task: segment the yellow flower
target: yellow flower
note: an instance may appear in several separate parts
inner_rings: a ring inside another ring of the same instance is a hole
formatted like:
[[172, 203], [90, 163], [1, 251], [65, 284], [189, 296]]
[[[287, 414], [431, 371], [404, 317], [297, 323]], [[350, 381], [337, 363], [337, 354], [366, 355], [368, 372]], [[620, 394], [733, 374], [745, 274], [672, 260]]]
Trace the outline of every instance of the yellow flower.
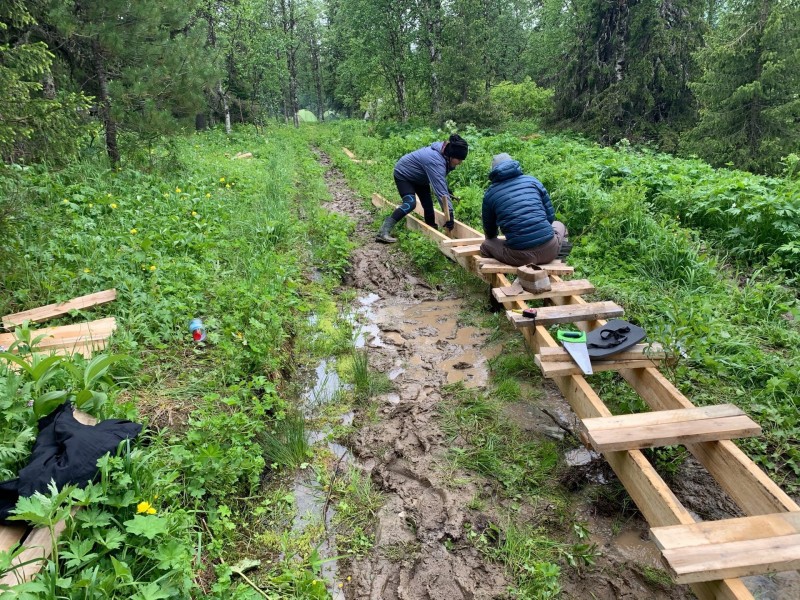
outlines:
[[225, 182], [225, 177], [221, 177], [219, 181], [221, 182]]
[[133, 229], [130, 229], [130, 234], [133, 235], [137, 234], [138, 232], [139, 231], [135, 228], [131, 228]]
[[91, 208], [93, 207], [93, 203], [90, 203], [89, 202], [88, 207]]
[[85, 268], [83, 269], [84, 273], [89, 273], [92, 271], [89, 268]]
[[351, 581], [351, 576], [348, 576], [347, 579], [348, 582]]
[[180, 194], [181, 192], [181, 188], [177, 187], [176, 186], [175, 191], [176, 193]]
[[115, 209], [119, 206], [115, 203], [113, 203], [109, 206], [113, 209]]
[[148, 515], [156, 514], [156, 509], [152, 507], [150, 503], [146, 501], [144, 501], [137, 504], [137, 513], [140, 514], [150, 514]]
[[206, 198], [211, 198], [211, 194], [209, 193], [207, 193], [206, 196]]
[[341, 589], [343, 587], [343, 583], [340, 582], [338, 585], [339, 588]]
[[195, 211], [191, 211], [193, 212], [191, 213], [193, 217], [198, 215], [199, 214]]
[[64, 204], [68, 204], [69, 202], [69, 200], [65, 198], [65, 199], [62, 200], [63, 205]]
[[107, 197], [112, 197], [112, 194], [111, 193], [107, 193]]
[[225, 187], [229, 189], [231, 187], [230, 184], [226, 184], [226, 185]]
[[158, 268], [154, 265], [151, 265], [149, 268], [150, 271], [154, 271]]

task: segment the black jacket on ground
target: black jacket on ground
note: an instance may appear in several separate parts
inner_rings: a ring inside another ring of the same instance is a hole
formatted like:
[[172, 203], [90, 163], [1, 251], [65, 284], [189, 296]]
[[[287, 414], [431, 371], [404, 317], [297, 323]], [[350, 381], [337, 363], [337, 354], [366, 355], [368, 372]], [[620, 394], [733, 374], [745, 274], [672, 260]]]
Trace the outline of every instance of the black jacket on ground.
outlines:
[[20, 470], [18, 478], [0, 483], [0, 522], [9, 517], [19, 497], [28, 497], [37, 492], [46, 493], [51, 479], [60, 488], [72, 484], [84, 487], [97, 476], [97, 460], [107, 453], [115, 451], [121, 441], [135, 438], [142, 429], [141, 425], [127, 420], [109, 419], [92, 426], [82, 424], [74, 418], [72, 404], [66, 403], [57, 408], [49, 415], [39, 420], [39, 433], [33, 447], [28, 465]]

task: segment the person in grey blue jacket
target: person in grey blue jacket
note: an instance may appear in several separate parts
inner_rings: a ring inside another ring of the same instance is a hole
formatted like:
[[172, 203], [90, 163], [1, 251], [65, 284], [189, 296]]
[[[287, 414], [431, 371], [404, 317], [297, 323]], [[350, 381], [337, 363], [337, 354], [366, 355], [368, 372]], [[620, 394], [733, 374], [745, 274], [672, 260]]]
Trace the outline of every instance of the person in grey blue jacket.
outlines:
[[445, 216], [441, 225], [448, 229], [452, 229], [454, 225], [453, 211], [446, 179], [446, 175], [455, 168], [468, 156], [468, 143], [457, 134], [452, 134], [447, 142], [436, 142], [426, 147], [402, 156], [395, 165], [394, 178], [402, 203], [383, 223], [376, 237], [377, 242], [394, 243], [396, 239], [390, 235], [394, 225], [415, 209], [417, 196], [423, 208], [425, 223], [438, 229], [431, 192], [432, 187], [440, 204], [442, 212]]
[[[567, 232], [565, 225], [555, 219], [555, 212], [547, 190], [538, 179], [523, 173], [519, 163], [506, 153], [494, 155], [489, 176], [491, 183], [484, 196], [482, 207], [482, 217], [485, 239], [480, 248], [481, 256], [494, 258], [506, 264], [517, 266], [528, 264], [545, 264], [568, 251]], [[498, 238], [498, 226], [505, 236], [505, 241]]]

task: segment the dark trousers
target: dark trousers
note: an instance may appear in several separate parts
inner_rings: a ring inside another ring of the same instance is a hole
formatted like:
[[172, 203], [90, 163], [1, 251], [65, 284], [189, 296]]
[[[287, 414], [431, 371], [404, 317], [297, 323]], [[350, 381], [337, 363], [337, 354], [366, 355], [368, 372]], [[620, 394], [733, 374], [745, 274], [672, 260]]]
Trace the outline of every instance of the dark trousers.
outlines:
[[418, 197], [423, 208], [425, 223], [430, 226], [436, 228], [435, 214], [434, 209], [430, 186], [427, 184], [423, 185], [411, 182], [400, 177], [395, 173], [394, 178], [398, 191], [402, 199], [402, 204], [395, 209], [391, 216], [397, 223], [416, 208], [416, 197]]

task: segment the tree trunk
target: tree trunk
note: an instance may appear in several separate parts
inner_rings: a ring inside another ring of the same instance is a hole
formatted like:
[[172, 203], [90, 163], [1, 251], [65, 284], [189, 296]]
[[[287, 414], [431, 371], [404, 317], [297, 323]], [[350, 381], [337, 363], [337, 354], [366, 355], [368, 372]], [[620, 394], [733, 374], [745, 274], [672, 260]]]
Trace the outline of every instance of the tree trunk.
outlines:
[[113, 166], [117, 166], [121, 159], [117, 143], [117, 131], [116, 124], [111, 113], [111, 100], [108, 88], [108, 79], [102, 52], [97, 42], [93, 42], [92, 49], [95, 68], [99, 87], [100, 97], [100, 107], [101, 117], [104, 124], [107, 153]]
[[44, 98], [50, 100], [54, 100], [56, 96], [56, 91], [55, 82], [51, 71], [48, 68], [43, 75], [42, 80], [42, 91]]
[[222, 83], [220, 80], [218, 83], [218, 93], [223, 106], [224, 117], [225, 121], [225, 126], [226, 134], [230, 134], [232, 131], [230, 109], [228, 100], [227, 95], [223, 89]]
[[406, 87], [404, 74], [398, 70], [395, 77], [395, 82], [398, 105], [401, 120], [403, 123], [407, 123], [409, 117], [406, 97]]
[[324, 101], [323, 96], [321, 72], [319, 51], [319, 47], [316, 35], [312, 35], [310, 39], [310, 47], [312, 62], [312, 66], [314, 77], [314, 82], [317, 100], [317, 116], [320, 121], [324, 121]]
[[442, 28], [441, 13], [441, 0], [429, 0], [427, 7], [428, 12], [427, 19], [427, 34], [426, 43], [428, 51], [430, 65], [430, 78], [431, 108], [434, 115], [438, 115], [441, 109], [440, 96], [440, 84], [438, 75], [441, 61], [441, 51], [440, 44]]
[[289, 79], [288, 86], [288, 104], [292, 114], [293, 122], [295, 127], [299, 127], [299, 118], [298, 114], [299, 108], [297, 94], [297, 75], [295, 35], [296, 20], [295, 17], [295, 0], [281, 0], [280, 5], [283, 29], [287, 39], [286, 62]]

